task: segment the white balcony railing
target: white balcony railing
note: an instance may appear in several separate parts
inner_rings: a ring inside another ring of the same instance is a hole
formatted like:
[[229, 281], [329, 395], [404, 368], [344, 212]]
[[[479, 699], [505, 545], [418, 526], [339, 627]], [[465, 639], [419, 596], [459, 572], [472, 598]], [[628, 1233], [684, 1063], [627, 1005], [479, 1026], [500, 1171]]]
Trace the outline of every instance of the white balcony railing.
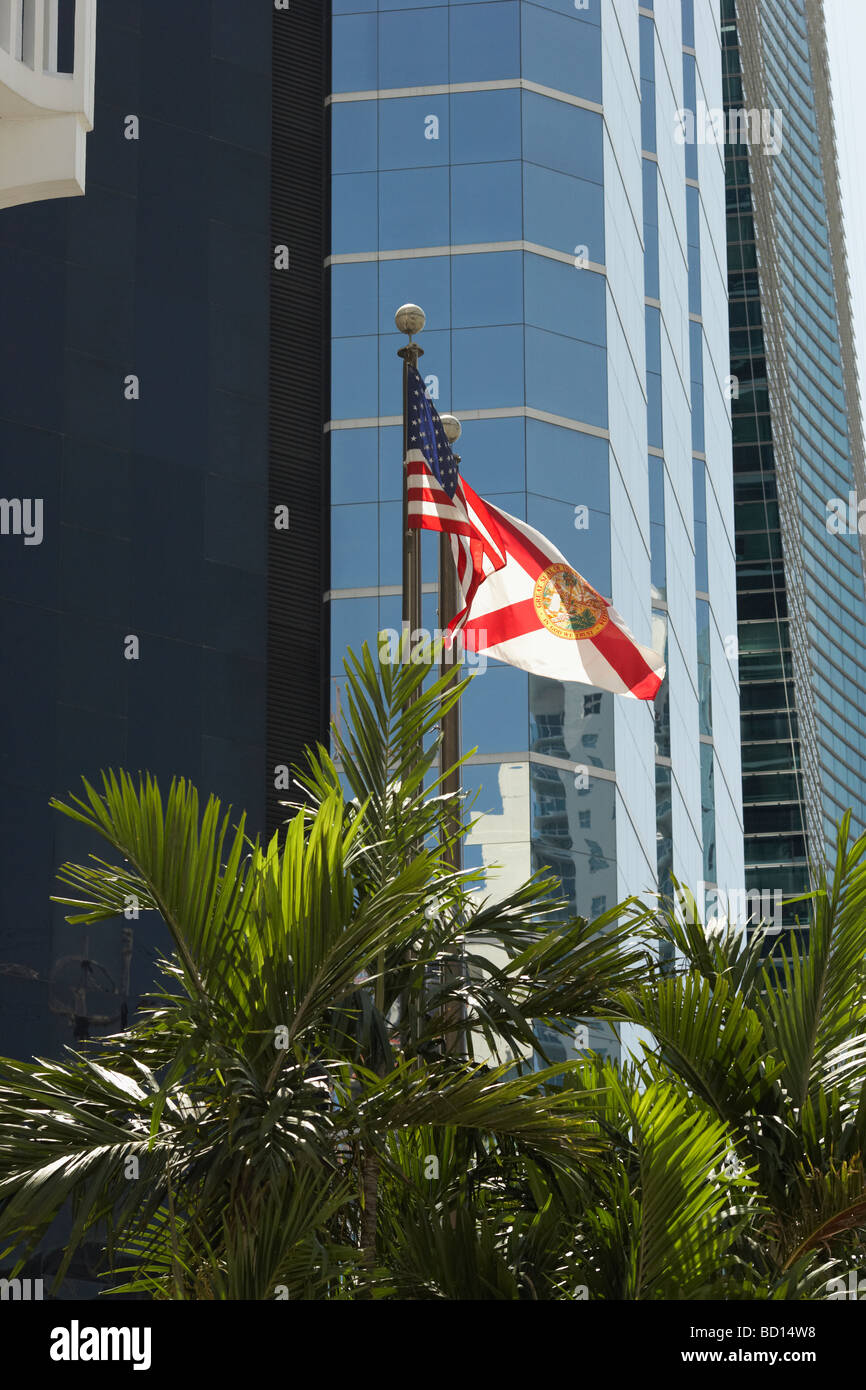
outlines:
[[60, 71], [60, 0], [0, 0], [0, 207], [49, 198], [82, 195], [85, 187], [85, 135], [93, 126], [96, 0], [74, 0], [72, 72]]

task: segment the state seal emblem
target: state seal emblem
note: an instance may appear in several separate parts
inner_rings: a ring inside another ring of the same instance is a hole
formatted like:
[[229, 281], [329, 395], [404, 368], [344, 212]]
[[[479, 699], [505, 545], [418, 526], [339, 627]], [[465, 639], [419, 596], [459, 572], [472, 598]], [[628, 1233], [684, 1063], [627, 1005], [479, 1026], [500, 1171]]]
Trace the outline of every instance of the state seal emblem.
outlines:
[[609, 622], [607, 607], [601, 598], [572, 567], [560, 563], [549, 566], [537, 578], [534, 594], [534, 604], [537, 615], [546, 628], [559, 638], [579, 640], [596, 636]]

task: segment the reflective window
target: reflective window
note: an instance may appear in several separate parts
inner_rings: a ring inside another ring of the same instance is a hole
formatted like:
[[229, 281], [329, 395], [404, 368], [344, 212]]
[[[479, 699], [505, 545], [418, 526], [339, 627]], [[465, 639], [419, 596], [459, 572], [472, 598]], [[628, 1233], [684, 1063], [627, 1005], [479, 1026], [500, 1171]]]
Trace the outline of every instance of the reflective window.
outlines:
[[379, 177], [379, 246], [381, 250], [448, 245], [450, 238], [448, 207], [449, 180], [447, 167], [429, 169], [423, 168], [381, 173]]
[[706, 513], [706, 466], [703, 460], [693, 459], [693, 493], [695, 560], [695, 586], [698, 591], [709, 592], [708, 577], [707, 526]]
[[[696, 66], [694, 57], [689, 55], [683, 55], [683, 107], [695, 115], [696, 109]], [[698, 157], [696, 139], [685, 141], [684, 148], [686, 177], [698, 180]]]
[[475, 491], [486, 498], [494, 492], [522, 492], [526, 486], [525, 447], [526, 428], [534, 422], [516, 419], [466, 420], [456, 449], [461, 458], [461, 470]]
[[671, 750], [670, 739], [670, 684], [667, 666], [669, 645], [668, 636], [669, 629], [667, 613], [655, 609], [652, 614], [653, 649], [664, 652], [665, 674], [653, 704], [655, 748], [655, 756], [660, 757], [670, 757]]
[[426, 325], [423, 337], [426, 352], [419, 365], [420, 372], [425, 375], [425, 364], [431, 361], [433, 354], [430, 334], [450, 328], [451, 259], [445, 255], [381, 261], [372, 267], [378, 274], [378, 292], [379, 302], [378, 329], [380, 333], [393, 335], [395, 330], [394, 313], [399, 306], [408, 302], [421, 303], [426, 314]]
[[[600, 514], [609, 512], [609, 447], [607, 441], [597, 437], [528, 418], [526, 422], [526, 485], [529, 491], [542, 495], [558, 498], [573, 505], [586, 507], [590, 511], [589, 524], [603, 524]], [[583, 517], [575, 514], [574, 527], [582, 526]]]
[[373, 171], [377, 166], [377, 103], [373, 101], [334, 103], [331, 107], [331, 146], [332, 168], [334, 174]]
[[451, 98], [451, 157], [454, 164], [477, 163], [520, 158], [521, 149], [520, 90], [455, 93]]
[[458, 414], [461, 401], [472, 409], [510, 406], [522, 404], [524, 396], [523, 331], [520, 327], [456, 329], [453, 334], [453, 375], [459, 395], [454, 401]]
[[522, 39], [524, 77], [552, 89], [566, 92], [600, 103], [602, 99], [601, 82], [601, 37], [599, 29], [589, 26], [576, 26], [567, 18], [533, 4], [523, 6]]
[[645, 311], [647, 417], [648, 444], [655, 448], [663, 448], [662, 396], [661, 383], [661, 323], [659, 310], [648, 306]]
[[378, 79], [377, 60], [377, 17], [372, 14], [352, 14], [344, 17], [335, 17], [332, 26], [332, 88], [334, 92], [375, 90], [381, 85]]
[[597, 114], [528, 92], [523, 92], [523, 155], [526, 160], [598, 183], [603, 183], [602, 117]]
[[703, 388], [693, 382], [692, 386], [691, 447], [695, 452], [703, 452], [705, 447]]
[[517, 324], [523, 322], [523, 255], [518, 252], [497, 254], [462, 255], [452, 258], [452, 320], [454, 328], [460, 328], [502, 323]]
[[641, 139], [642, 149], [651, 152], [656, 152], [655, 80], [654, 75], [654, 51], [655, 39], [654, 22], [643, 14], [639, 19], [640, 49], [641, 111]]
[[574, 508], [570, 504], [531, 494], [527, 496], [527, 521], [553, 543], [590, 584], [604, 596], [610, 597], [611, 582], [610, 573], [610, 531], [609, 518], [606, 514], [590, 513], [588, 529], [576, 529]]
[[694, 47], [695, 41], [694, 18], [694, 0], [681, 0], [682, 22], [682, 42], [684, 46], [690, 47]]
[[532, 328], [526, 327], [526, 404], [565, 417], [606, 428], [608, 423], [607, 412], [607, 365], [605, 349]]
[[450, 82], [455, 83], [515, 78], [520, 76], [520, 5], [513, 0], [506, 3], [486, 3], [476, 7], [463, 4], [452, 5], [450, 16]]
[[377, 353], [378, 341], [375, 337], [335, 338], [332, 343], [331, 419], [354, 419], [377, 415], [376, 406], [378, 391], [378, 370]]
[[698, 599], [696, 603], [698, 672], [699, 706], [699, 733], [705, 735], [712, 735], [711, 667], [710, 644], [710, 617], [709, 602]]
[[369, 504], [333, 506], [331, 510], [331, 587], [335, 589], [376, 586], [379, 582], [379, 568], [376, 546], [377, 506]]
[[714, 790], [714, 758], [712, 744], [700, 743], [701, 767], [701, 799], [702, 821], [703, 865], [704, 879], [708, 882], [716, 882], [716, 836]]
[[331, 251], [335, 254], [366, 251], [375, 251], [378, 247], [378, 176], [374, 173], [336, 175], [331, 181], [332, 215]]
[[383, 13], [379, 20], [379, 59], [378, 88], [383, 89], [441, 84], [449, 82], [448, 59], [448, 12], [444, 7]]
[[332, 430], [329, 434], [331, 466], [331, 499], [334, 504], [376, 501], [378, 492], [378, 430], [368, 428], [357, 430]]
[[[519, 669], [492, 662], [485, 671], [480, 671], [464, 695], [461, 704], [462, 743], [464, 752], [468, 754], [476, 747], [484, 753], [512, 753], [525, 749], [527, 744], [527, 675]], [[473, 669], [467, 664], [467, 673]]]
[[336, 265], [331, 267], [331, 313], [332, 333], [334, 337], [344, 337], [375, 333], [377, 329], [378, 313], [378, 266], [373, 262]]
[[[377, 102], [351, 104], [350, 109], [355, 111], [369, 104], [378, 115], [378, 142], [379, 168], [394, 169], [443, 165], [449, 163], [450, 130], [449, 99], [445, 95], [382, 100]], [[341, 109], [338, 104], [333, 111]]]
[[688, 247], [689, 313], [701, 314], [701, 265], [699, 231], [700, 227], [699, 196], [698, 189], [686, 185], [687, 229]]
[[[522, 239], [522, 165], [517, 161], [508, 163], [457, 165], [451, 168], [451, 237], [446, 236], [440, 244], [448, 244], [449, 240], [458, 245]], [[426, 210], [430, 197], [425, 197], [422, 204]], [[431, 238], [419, 244], [436, 244]]]
[[[574, 0], [532, 0], [533, 4], [539, 5], [545, 9], [566, 15], [572, 19], [597, 26], [600, 25], [600, 9], [602, 0], [581, 0], [580, 6], [576, 5]], [[460, 3], [483, 3], [483, 0], [460, 0]]]
[[672, 850], [672, 783], [671, 768], [657, 765], [655, 771], [656, 795], [656, 821], [657, 871], [659, 892], [670, 893], [672, 888], [673, 859]]
[[658, 197], [658, 167], [653, 160], [643, 160], [643, 206], [645, 255], [644, 260], [645, 285], [644, 292], [647, 297], [657, 299], [659, 295]]
[[373, 598], [332, 599], [329, 608], [331, 635], [331, 672], [342, 673], [347, 647], [359, 654], [365, 640], [374, 653], [377, 649], [376, 639], [378, 630], [377, 617], [377, 600]]
[[[502, 845], [526, 843], [529, 837], [529, 774], [527, 761], [493, 764], [471, 764], [463, 768], [463, 784], [473, 797], [477, 794], [473, 813], [481, 818], [481, 822], [468, 834], [466, 845], [491, 845], [493, 853], [485, 856], [487, 863], [502, 862]], [[467, 854], [467, 863], [472, 862]]]
[[[569, 760], [592, 767], [601, 766], [612, 769], [614, 765], [613, 695], [607, 692], [596, 692], [590, 687], [570, 682], [560, 682], [537, 676], [529, 676], [530, 746], [532, 751]], [[591, 747], [592, 761], [587, 755], [589, 746], [583, 742], [587, 738], [596, 740]]]
[[598, 184], [528, 163], [524, 165], [523, 181], [525, 236], [528, 241], [604, 265], [604, 189]]
[[379, 434], [379, 492], [380, 500], [397, 500], [402, 498], [403, 452], [402, 425], [380, 427]]
[[526, 255], [524, 268], [526, 295], [526, 322], [554, 333], [567, 333], [571, 336], [603, 346], [606, 341], [606, 283], [604, 277], [591, 271], [539, 256]]
[[[425, 330], [423, 334], [424, 354], [419, 361], [419, 370], [425, 381], [428, 395], [441, 412], [451, 400], [451, 336], [446, 330]], [[369, 413], [381, 416], [400, 416], [402, 412], [402, 362], [397, 356], [397, 350], [405, 345], [405, 339], [395, 331], [390, 334], [380, 336], [378, 341], [379, 357], [379, 379], [378, 412], [374, 409]]]
[[665, 542], [664, 467], [663, 460], [651, 454], [648, 460], [650, 528], [651, 576], [654, 598], [666, 599], [666, 546]]

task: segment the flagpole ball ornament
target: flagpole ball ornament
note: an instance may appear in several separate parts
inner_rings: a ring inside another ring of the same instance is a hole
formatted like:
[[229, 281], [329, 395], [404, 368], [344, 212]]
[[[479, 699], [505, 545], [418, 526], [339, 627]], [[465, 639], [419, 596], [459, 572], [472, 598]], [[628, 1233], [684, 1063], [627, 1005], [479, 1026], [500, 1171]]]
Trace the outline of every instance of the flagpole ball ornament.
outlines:
[[426, 316], [422, 308], [414, 304], [405, 304], [396, 311], [395, 322], [399, 331], [407, 335], [410, 339], [424, 329], [426, 322]]
[[448, 414], [443, 414], [440, 418], [445, 435], [449, 445], [454, 445], [460, 437], [462, 433], [462, 426], [460, 421], [455, 416]]

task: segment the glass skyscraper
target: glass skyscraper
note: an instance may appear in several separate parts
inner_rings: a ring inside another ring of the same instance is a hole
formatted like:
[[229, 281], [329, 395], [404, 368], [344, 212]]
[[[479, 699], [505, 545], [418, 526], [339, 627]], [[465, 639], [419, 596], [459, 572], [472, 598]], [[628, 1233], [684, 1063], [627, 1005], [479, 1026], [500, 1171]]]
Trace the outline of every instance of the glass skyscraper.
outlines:
[[[460, 3], [293, 0], [292, 5], [114, 0], [98, 7], [95, 115], [83, 198], [3, 210], [0, 246], [9, 305], [0, 328], [0, 411], [6, 500], [43, 501], [42, 543], [0, 535], [0, 630], [16, 674], [0, 692], [6, 737], [0, 760], [0, 1052], [28, 1055], [120, 1024], [150, 985], [161, 928], [145, 916], [83, 932], [48, 903], [56, 865], [94, 849], [47, 805], [110, 765], [183, 776], [250, 813], [250, 829], [272, 831], [283, 819], [289, 769], [339, 700], [343, 650], [400, 623], [401, 371], [393, 311], [410, 300], [427, 310], [420, 365], [437, 407], [460, 415], [463, 470], [478, 492], [540, 529], [623, 614], [640, 642], [667, 648], [668, 676], [655, 706], [490, 664], [465, 697], [463, 745], [475, 751], [465, 779], [481, 815], [466, 852], [500, 887], [550, 865], [574, 911], [593, 917], [627, 895], [678, 879], [736, 890], [743, 885], [722, 147], [682, 139], [684, 114], [722, 105], [720, 24], [714, 0], [639, 6], [627, 0], [465, 0]], [[424, 536], [424, 623], [437, 628], [436, 536]]]
[[[461, 464], [474, 489], [543, 532], [624, 615], [641, 642], [667, 645], [668, 676], [654, 708], [583, 686], [536, 678], [495, 663], [476, 678], [463, 704], [463, 748], [477, 748], [465, 778], [483, 816], [469, 841], [470, 863], [502, 866], [494, 882], [509, 883], [546, 864], [557, 870], [573, 910], [595, 916], [629, 893], [680, 880], [737, 890], [743, 882], [725, 246], [723, 148], [683, 139], [684, 113], [722, 105], [719, 19], [712, 0], [639, 7], [614, 0], [477, 0], [446, 4], [334, 0], [332, 25], [331, 136], [331, 525], [330, 608], [333, 696], [339, 700], [343, 648], [400, 624], [401, 381], [393, 313], [408, 300], [428, 313], [420, 369], [439, 411], [451, 410], [462, 420]], [[436, 628], [436, 541], [425, 536], [425, 625]]]
[[746, 860], [748, 880], [790, 894], [809, 888], [808, 855], [816, 862], [834, 844], [836, 823], [850, 806], [855, 832], [866, 827], [866, 663], [863, 655], [866, 597], [856, 498], [866, 496], [861, 428], [822, 9], [818, 0], [723, 0], [725, 98], [729, 110], [766, 111], [775, 128], [769, 150], [728, 123], [727, 180], [732, 375], [739, 387], [733, 408]]
[[84, 929], [71, 927], [50, 900], [58, 865], [98, 849], [47, 805], [110, 767], [152, 771], [164, 786], [176, 774], [250, 812], [252, 828], [264, 828], [267, 625], [268, 377], [272, 18], [269, 8], [212, 0], [200, 6], [161, 0], [112, 0], [98, 6], [95, 123], [88, 140], [86, 196], [0, 211], [0, 268], [5, 303], [0, 328], [0, 440], [3, 497], [42, 505], [39, 544], [11, 532], [0, 535], [0, 635], [4, 669], [0, 692], [0, 1053], [27, 1057], [121, 1025], [153, 980], [152, 959], [167, 941], [154, 913]]

